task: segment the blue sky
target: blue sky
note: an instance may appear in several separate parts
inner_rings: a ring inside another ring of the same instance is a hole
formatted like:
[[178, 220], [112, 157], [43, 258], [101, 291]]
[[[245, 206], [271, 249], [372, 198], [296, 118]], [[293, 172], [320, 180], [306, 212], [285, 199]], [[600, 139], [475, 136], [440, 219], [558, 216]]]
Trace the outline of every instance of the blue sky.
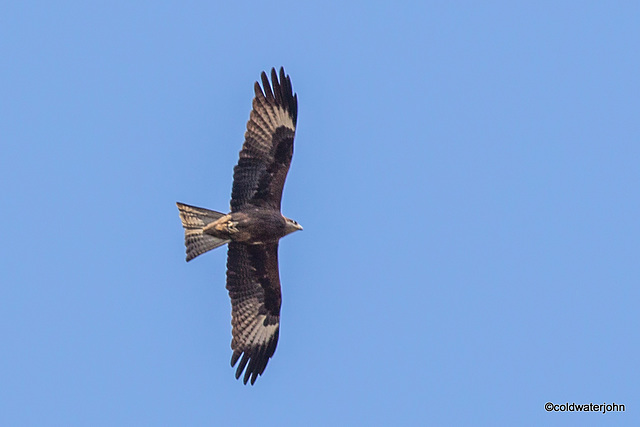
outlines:
[[[239, 422], [257, 425], [638, 425], [640, 200], [640, 58], [640, 6], [635, 2], [411, 2], [192, 2], [4, 2], [0, 7], [0, 177], [2, 187], [0, 297], [0, 425], [96, 426], [225, 425]], [[222, 210], [228, 209], [232, 176], [259, 72], [284, 64], [300, 100], [294, 159], [282, 200], [284, 214], [299, 221], [305, 228], [280, 242], [280, 272], [283, 285], [282, 327], [277, 352], [253, 388], [235, 380], [230, 363], [230, 303], [224, 286], [226, 253], [222, 248], [186, 264], [176, 201]], [[626, 413], [547, 413], [547, 403], [625, 403]]]

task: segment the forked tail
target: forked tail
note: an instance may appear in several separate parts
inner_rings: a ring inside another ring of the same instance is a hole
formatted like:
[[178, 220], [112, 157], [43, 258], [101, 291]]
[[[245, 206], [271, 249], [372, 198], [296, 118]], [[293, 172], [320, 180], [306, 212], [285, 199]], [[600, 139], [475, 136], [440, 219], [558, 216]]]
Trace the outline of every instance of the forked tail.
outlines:
[[176, 203], [185, 232], [186, 260], [187, 262], [201, 254], [223, 245], [229, 242], [229, 240], [220, 239], [210, 235], [203, 233], [203, 228], [226, 214], [206, 209], [180, 203]]

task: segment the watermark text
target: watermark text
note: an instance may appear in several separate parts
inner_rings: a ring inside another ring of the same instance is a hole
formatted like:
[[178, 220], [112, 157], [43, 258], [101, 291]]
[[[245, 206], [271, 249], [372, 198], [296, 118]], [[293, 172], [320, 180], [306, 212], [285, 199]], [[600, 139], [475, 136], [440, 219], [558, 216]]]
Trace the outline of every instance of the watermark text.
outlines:
[[570, 403], [555, 404], [551, 402], [547, 402], [544, 409], [548, 412], [600, 412], [603, 414], [610, 412], [625, 412], [626, 409], [624, 404], [610, 403], [603, 403], [599, 404], [589, 403], [579, 404], [574, 402]]

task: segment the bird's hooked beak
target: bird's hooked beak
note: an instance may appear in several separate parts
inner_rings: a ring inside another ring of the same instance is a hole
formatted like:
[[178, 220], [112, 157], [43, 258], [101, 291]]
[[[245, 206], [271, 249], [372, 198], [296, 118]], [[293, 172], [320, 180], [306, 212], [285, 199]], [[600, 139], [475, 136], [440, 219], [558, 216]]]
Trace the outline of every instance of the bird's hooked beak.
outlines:
[[286, 218], [286, 233], [288, 234], [296, 231], [300, 231], [304, 228], [294, 220], [292, 220], [288, 218]]

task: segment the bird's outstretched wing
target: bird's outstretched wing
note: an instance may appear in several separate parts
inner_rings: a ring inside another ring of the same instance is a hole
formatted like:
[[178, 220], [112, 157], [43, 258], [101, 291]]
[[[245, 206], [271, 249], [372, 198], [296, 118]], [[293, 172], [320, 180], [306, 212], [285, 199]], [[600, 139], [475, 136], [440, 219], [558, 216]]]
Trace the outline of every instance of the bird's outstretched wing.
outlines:
[[293, 144], [297, 119], [297, 95], [293, 94], [290, 78], [281, 67], [278, 79], [275, 69], [271, 71], [271, 86], [265, 72], [261, 76], [264, 92], [257, 81], [255, 85], [255, 95], [245, 135], [245, 140], [234, 173], [231, 202], [231, 212], [236, 211], [246, 205], [269, 207], [280, 210], [282, 191], [293, 153]]
[[250, 377], [252, 386], [257, 377], [262, 374], [269, 360], [275, 352], [279, 334], [279, 317], [281, 302], [281, 293], [278, 266], [278, 243], [255, 245], [247, 245], [231, 242], [228, 248], [227, 271], [227, 286], [232, 304], [232, 350], [231, 367], [241, 359], [235, 374], [237, 379], [245, 371], [243, 381], [246, 384]]

